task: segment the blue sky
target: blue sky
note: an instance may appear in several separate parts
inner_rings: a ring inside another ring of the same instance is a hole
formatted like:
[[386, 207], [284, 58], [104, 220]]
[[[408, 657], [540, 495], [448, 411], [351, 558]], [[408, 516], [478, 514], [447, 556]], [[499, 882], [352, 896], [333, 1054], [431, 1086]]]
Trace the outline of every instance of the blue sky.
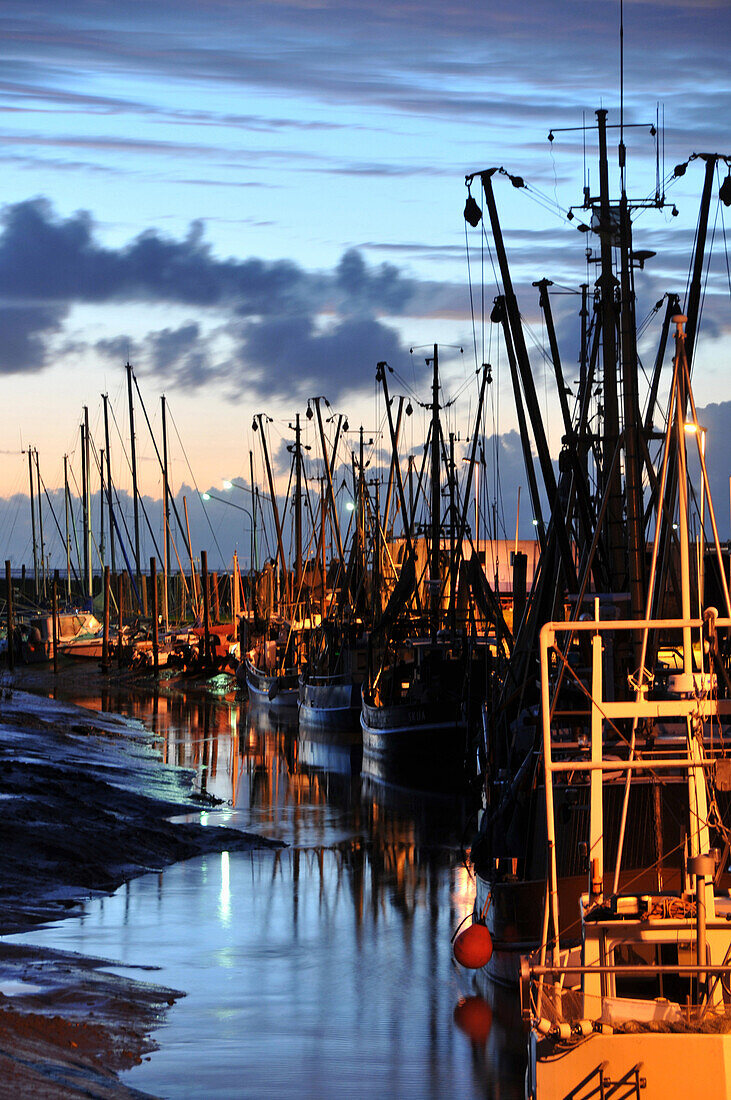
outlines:
[[[102, 392], [108, 391], [123, 426], [124, 361], [129, 354], [157, 425], [159, 396], [164, 392], [200, 488], [247, 473], [252, 412], [270, 412], [276, 449], [309, 395], [324, 393], [356, 423], [382, 424], [374, 399], [374, 363], [386, 358], [417, 394], [428, 390], [424, 353], [410, 357], [408, 347], [438, 342], [465, 347], [464, 354], [445, 352], [445, 398], [464, 391], [451, 425], [465, 433], [476, 394], [468, 381], [483, 358], [497, 363], [486, 434], [507, 434], [516, 424], [495, 335], [471, 319], [463, 214], [465, 172], [497, 164], [526, 177], [531, 195], [498, 180], [498, 195], [522, 310], [536, 337], [535, 361], [550, 425], [556, 415], [540, 346], [543, 336], [533, 281], [544, 276], [573, 289], [586, 278], [585, 241], [562, 215], [595, 177], [593, 135], [558, 130], [592, 123], [599, 105], [616, 121], [619, 102], [619, 4], [528, 0], [503, 5], [442, 0], [254, 2], [30, 0], [24, 5], [0, 5], [0, 159], [3, 181], [0, 232], [0, 371], [3, 377], [0, 495], [24, 489], [22, 446], [37, 446], [49, 486], [59, 484], [64, 452], [78, 460], [78, 428], [84, 403], [98, 432]], [[624, 6], [625, 122], [663, 124], [659, 146], [644, 127], [629, 131], [630, 187], [637, 196], [654, 192], [657, 162], [666, 175], [693, 152], [730, 152], [728, 62], [731, 8], [727, 2], [626, 2]], [[680, 212], [645, 213], [636, 226], [637, 240], [659, 255], [638, 280], [638, 292], [650, 305], [668, 289], [684, 293], [703, 173], [699, 161], [667, 193]], [[726, 400], [729, 278], [721, 248], [708, 276], [704, 339], [698, 350], [696, 385], [699, 405]], [[481, 251], [479, 231], [470, 244], [474, 294], [490, 303], [496, 291], [489, 254]], [[570, 362], [576, 351], [568, 294], [554, 305]], [[143, 491], [160, 493], [153, 449], [140, 439]], [[173, 479], [191, 478], [179, 447]], [[720, 212], [713, 224], [717, 245], [725, 231]], [[417, 446], [420, 416], [409, 429]]]

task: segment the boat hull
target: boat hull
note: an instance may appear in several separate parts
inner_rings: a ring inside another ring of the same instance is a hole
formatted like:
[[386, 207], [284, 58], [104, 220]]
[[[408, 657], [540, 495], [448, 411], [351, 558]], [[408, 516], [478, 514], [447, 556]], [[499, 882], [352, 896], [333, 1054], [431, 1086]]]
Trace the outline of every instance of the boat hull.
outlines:
[[270, 675], [263, 671], [258, 669], [247, 659], [245, 663], [245, 678], [251, 702], [260, 702], [272, 708], [279, 709], [295, 709], [298, 704], [299, 696], [298, 673], [293, 671]]
[[670, 1097], [682, 1097], [686, 1100], [727, 1100], [731, 1095], [731, 1034], [666, 1034], [644, 1031], [634, 1034], [592, 1035], [568, 1049], [563, 1045], [559, 1051], [553, 1042], [531, 1034], [526, 1082], [527, 1100], [563, 1100], [567, 1097], [613, 1096], [640, 1097], [644, 1100], [666, 1100]]
[[410, 703], [379, 707], [372, 705], [363, 697], [360, 721], [363, 735], [363, 770], [374, 778], [412, 788], [455, 789], [463, 786], [466, 740], [466, 725], [460, 717], [455, 716], [453, 707], [417, 705]]
[[360, 686], [349, 680], [322, 677], [315, 680], [304, 680], [300, 677], [299, 688], [299, 723], [304, 728], [315, 730], [354, 730], [359, 728], [360, 702]]

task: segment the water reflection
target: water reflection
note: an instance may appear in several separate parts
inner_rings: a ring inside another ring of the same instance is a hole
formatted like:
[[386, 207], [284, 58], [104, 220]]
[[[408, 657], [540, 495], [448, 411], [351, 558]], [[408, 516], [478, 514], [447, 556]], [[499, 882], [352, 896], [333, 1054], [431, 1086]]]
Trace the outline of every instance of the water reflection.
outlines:
[[472, 827], [467, 805], [458, 798], [392, 790], [361, 775], [360, 741], [351, 734], [306, 738], [274, 712], [252, 707], [232, 695], [173, 691], [157, 694], [125, 690], [91, 698], [80, 693], [65, 698], [88, 707], [124, 713], [147, 725], [165, 761], [194, 770], [197, 789], [222, 801], [203, 818], [286, 841], [288, 848], [272, 852], [226, 853], [191, 861], [129, 883], [111, 899], [90, 903], [83, 919], [63, 922], [29, 939], [138, 964], [159, 963], [161, 983], [188, 990], [189, 996], [174, 1006], [159, 1036], [163, 1048], [124, 1079], [134, 1087], [170, 1097], [298, 1096], [339, 1097], [521, 1097], [524, 1043], [515, 998], [476, 988], [473, 978], [451, 959], [451, 934], [473, 905], [474, 885], [459, 852]]

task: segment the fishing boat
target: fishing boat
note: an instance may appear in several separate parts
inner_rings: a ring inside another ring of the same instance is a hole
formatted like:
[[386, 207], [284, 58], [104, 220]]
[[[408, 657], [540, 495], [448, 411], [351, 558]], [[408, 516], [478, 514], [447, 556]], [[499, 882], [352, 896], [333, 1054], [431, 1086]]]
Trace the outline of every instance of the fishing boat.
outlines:
[[[552, 706], [567, 753], [591, 742], [591, 647], [582, 620], [614, 622], [690, 618], [690, 609], [681, 610], [683, 584], [691, 585], [698, 619], [706, 607], [726, 606], [728, 561], [714, 529], [713, 561], [707, 562], [706, 527], [711, 513], [703, 455], [699, 456], [703, 477], [694, 576], [678, 536], [680, 502], [691, 494], [685, 471], [685, 433], [695, 431], [700, 445], [701, 431], [689, 379], [698, 336], [709, 214], [716, 168], [722, 156], [695, 153], [671, 174], [678, 179], [695, 158], [706, 166], [685, 309], [670, 291], [654, 306], [662, 321], [641, 410], [635, 279], [654, 254], [633, 243], [633, 216], [668, 205], [660, 181], [652, 198], [632, 201], [626, 191], [626, 148], [619, 140], [620, 197], [610, 198], [607, 111], [598, 110], [595, 125], [599, 155], [596, 191], [587, 185], [582, 203], [568, 212], [588, 243], [587, 258], [597, 269], [596, 286], [580, 288], [581, 330], [578, 389], [570, 409], [546, 278], [537, 284], [548, 340], [548, 359], [555, 373], [564, 434], [556, 477], [497, 211], [494, 183], [504, 175], [519, 190], [526, 182], [500, 168], [467, 176], [468, 188], [480, 180], [504, 291], [495, 301], [491, 320], [502, 328], [508, 354], [532, 506], [541, 553], [537, 574], [522, 618], [514, 617], [514, 643], [506, 660], [497, 662], [483, 712], [479, 759], [483, 792], [480, 826], [471, 848], [477, 882], [476, 915], [484, 914], [495, 947], [487, 969], [492, 979], [517, 984], [521, 958], [542, 941], [541, 917], [545, 892], [546, 790], [542, 769], [544, 709], [538, 643], [544, 624], [562, 621], [580, 628], [563, 650]], [[676, 846], [686, 786], [683, 776], [662, 769], [625, 789], [627, 739], [640, 757], [651, 753], [668, 732], [651, 719], [633, 720], [641, 649], [637, 634], [620, 627], [606, 641], [604, 695], [623, 717], [605, 732], [604, 759], [617, 758], [617, 768], [604, 771], [602, 793], [607, 834], [622, 840], [607, 856], [616, 869], [615, 894], [632, 879], [649, 885], [647, 868]], [[576, 922], [590, 857], [588, 831], [590, 786], [567, 782], [554, 787], [556, 884], [561, 936]], [[679, 647], [656, 637], [644, 666], [671, 697], [678, 687]], [[667, 370], [667, 348], [674, 327], [676, 336], [671, 406], [661, 409], [659, 397]], [[469, 190], [464, 216], [476, 227], [483, 214]], [[724, 675], [717, 669], [719, 694], [728, 691]], [[700, 674], [700, 656], [694, 655], [693, 675]], [[542, 515], [546, 498], [551, 511], [547, 523]], [[682, 888], [677, 867], [670, 876]]]
[[299, 670], [291, 654], [292, 642], [292, 634], [285, 622], [278, 632], [278, 638], [260, 638], [245, 655], [244, 662], [245, 681], [251, 701], [264, 703], [269, 706], [277, 708], [296, 708], [299, 700]]
[[[702, 1099], [731, 1096], [731, 907], [729, 862], [731, 762], [727, 753], [731, 699], [720, 689], [714, 666], [720, 637], [728, 637], [731, 617], [719, 618], [716, 608], [706, 608], [702, 617], [640, 621], [588, 619], [580, 623], [550, 622], [542, 627], [540, 641], [545, 812], [549, 862], [540, 948], [522, 964], [521, 1003], [530, 1031], [526, 1095], [530, 1100], [613, 1095], [648, 1100], [677, 1096]], [[608, 774], [626, 788], [670, 775], [685, 795], [678, 844], [620, 886], [617, 861], [613, 881], [605, 871], [604, 854], [622, 841], [608, 832], [604, 798]], [[682, 671], [661, 680], [645, 678], [643, 664], [631, 713], [634, 730], [641, 721], [655, 723], [656, 741], [640, 750], [634, 740], [619, 753], [606, 734], [628, 716], [628, 704], [605, 698], [606, 655], [611, 641], [640, 633], [643, 655], [659, 646], [658, 638], [681, 637]], [[560, 826], [556, 817], [556, 792], [568, 779], [589, 786], [588, 868], [572, 931], [562, 932], [557, 862]], [[581, 745], [567, 743], [556, 709], [555, 657], [564, 658], [567, 632], [591, 646], [590, 737]], [[698, 669], [697, 653], [707, 649]], [[693, 647], [693, 637], [706, 645]]]
[[349, 672], [316, 676], [306, 672], [299, 675], [299, 720], [302, 726], [315, 729], [349, 729], [359, 724], [361, 683]]
[[[56, 642], [59, 654], [64, 656], [87, 655], [90, 650], [97, 656], [101, 656], [102, 625], [91, 613], [80, 611], [61, 613], [56, 618]], [[26, 623], [21, 623], [18, 628], [20, 639], [19, 653], [24, 663], [34, 663], [52, 660], [54, 655], [54, 636], [53, 615], [48, 614], [32, 616]]]
[[375, 623], [369, 638], [369, 671], [362, 690], [361, 728], [363, 732], [364, 772], [380, 780], [414, 788], [452, 789], [466, 785], [470, 703], [483, 697], [485, 660], [478, 655], [478, 640], [464, 618], [458, 620], [458, 593], [467, 573], [481, 575], [482, 571], [473, 543], [469, 571], [463, 569], [467, 524], [467, 512], [479, 425], [488, 377], [487, 368], [483, 369], [473, 443], [463, 504], [459, 505], [454, 456], [455, 435], [450, 433], [447, 478], [450, 502], [445, 523], [441, 511], [443, 435], [440, 420], [439, 348], [436, 343], [427, 364], [432, 366], [431, 422], [424, 456], [431, 461], [428, 538], [417, 538], [412, 534], [417, 500], [407, 508], [398, 455], [398, 442], [387, 384], [387, 363], [378, 364], [377, 379], [382, 385], [394, 459], [392, 465], [404, 527], [399, 548], [388, 556], [400, 569], [384, 610]]

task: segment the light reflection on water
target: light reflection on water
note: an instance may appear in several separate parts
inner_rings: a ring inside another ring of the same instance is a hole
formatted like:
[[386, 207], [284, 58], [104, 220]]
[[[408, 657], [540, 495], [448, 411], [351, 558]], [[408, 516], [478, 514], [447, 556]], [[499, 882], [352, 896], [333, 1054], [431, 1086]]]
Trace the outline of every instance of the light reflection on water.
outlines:
[[474, 887], [459, 854], [470, 821], [461, 801], [393, 791], [361, 777], [358, 740], [352, 736], [310, 739], [229, 697], [126, 694], [94, 700], [77, 696], [72, 701], [133, 715], [152, 728], [164, 760], [195, 769], [198, 788], [224, 800], [223, 807], [202, 815], [210, 824], [221, 823], [286, 841], [285, 850], [211, 854], [132, 881], [110, 898], [89, 902], [84, 915], [18, 938], [114, 959], [127, 966], [157, 964], [152, 980], [188, 992], [168, 1013], [156, 1037], [162, 1048], [123, 1078], [132, 1087], [170, 1098], [294, 1097], [351, 1098], [454, 1097], [521, 1097], [524, 1043], [515, 997], [483, 990], [492, 1000], [492, 1026], [486, 1042], [473, 1042], [455, 1026], [453, 1015], [460, 998], [475, 993], [474, 978], [451, 961], [451, 934], [472, 906]]

